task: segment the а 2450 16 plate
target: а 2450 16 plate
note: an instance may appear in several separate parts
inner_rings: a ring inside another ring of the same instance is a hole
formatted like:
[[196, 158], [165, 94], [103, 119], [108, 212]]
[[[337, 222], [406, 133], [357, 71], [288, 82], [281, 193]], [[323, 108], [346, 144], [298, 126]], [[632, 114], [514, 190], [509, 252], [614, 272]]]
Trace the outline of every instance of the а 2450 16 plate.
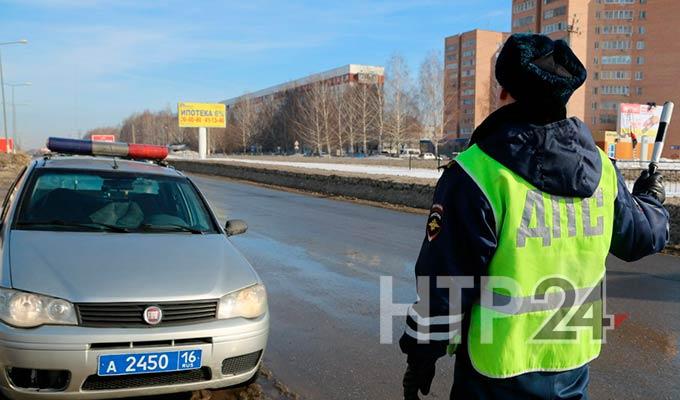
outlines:
[[164, 352], [100, 355], [98, 362], [98, 375], [102, 376], [140, 374], [149, 373], [168, 372], [197, 369], [201, 367], [202, 361], [202, 350], [198, 349], [184, 350]]

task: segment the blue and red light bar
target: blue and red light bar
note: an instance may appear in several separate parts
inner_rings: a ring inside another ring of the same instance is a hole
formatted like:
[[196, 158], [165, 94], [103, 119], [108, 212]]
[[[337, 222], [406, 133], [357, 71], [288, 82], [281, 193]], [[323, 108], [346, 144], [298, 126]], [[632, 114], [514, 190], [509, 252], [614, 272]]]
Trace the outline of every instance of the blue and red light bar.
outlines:
[[120, 142], [107, 142], [62, 138], [49, 137], [47, 147], [50, 151], [59, 153], [68, 154], [121, 157], [135, 159], [143, 159], [160, 161], [166, 158], [168, 154], [168, 147], [156, 145], [138, 144], [131, 144]]

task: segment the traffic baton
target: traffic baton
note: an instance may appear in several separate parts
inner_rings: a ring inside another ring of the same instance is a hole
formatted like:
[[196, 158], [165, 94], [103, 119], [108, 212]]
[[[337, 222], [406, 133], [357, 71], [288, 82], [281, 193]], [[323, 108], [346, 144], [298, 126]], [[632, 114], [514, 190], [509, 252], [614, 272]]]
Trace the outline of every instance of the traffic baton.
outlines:
[[649, 165], [649, 174], [652, 175], [658, 170], [658, 163], [660, 160], [664, 144], [665, 136], [669, 126], [674, 107], [674, 102], [668, 101], [664, 103], [662, 112], [653, 150], [652, 160]]

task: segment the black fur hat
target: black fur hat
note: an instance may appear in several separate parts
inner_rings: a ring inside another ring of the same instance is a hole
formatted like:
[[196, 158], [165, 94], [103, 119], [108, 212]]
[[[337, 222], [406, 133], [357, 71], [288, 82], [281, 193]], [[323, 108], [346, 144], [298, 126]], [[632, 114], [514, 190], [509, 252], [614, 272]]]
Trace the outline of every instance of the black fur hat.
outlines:
[[500, 85], [504, 88], [518, 101], [540, 104], [544, 102], [562, 106], [566, 105], [573, 92], [585, 82], [587, 75], [586, 69], [564, 40], [558, 40], [554, 41], [545, 35], [533, 34], [513, 34], [506, 42], [501, 51], [496, 62], [495, 75]]

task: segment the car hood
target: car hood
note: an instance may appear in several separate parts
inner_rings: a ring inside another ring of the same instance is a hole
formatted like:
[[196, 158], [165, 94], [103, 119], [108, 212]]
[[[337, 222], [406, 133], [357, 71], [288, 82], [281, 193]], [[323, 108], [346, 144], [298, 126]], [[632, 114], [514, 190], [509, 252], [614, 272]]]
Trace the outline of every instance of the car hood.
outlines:
[[74, 302], [175, 301], [217, 298], [227, 293], [256, 283], [260, 280], [250, 265], [225, 237], [219, 234], [200, 235], [179, 233], [157, 234], [70, 232], [53, 232], [12, 230], [10, 241], [11, 283], [13, 288], [58, 297]]

